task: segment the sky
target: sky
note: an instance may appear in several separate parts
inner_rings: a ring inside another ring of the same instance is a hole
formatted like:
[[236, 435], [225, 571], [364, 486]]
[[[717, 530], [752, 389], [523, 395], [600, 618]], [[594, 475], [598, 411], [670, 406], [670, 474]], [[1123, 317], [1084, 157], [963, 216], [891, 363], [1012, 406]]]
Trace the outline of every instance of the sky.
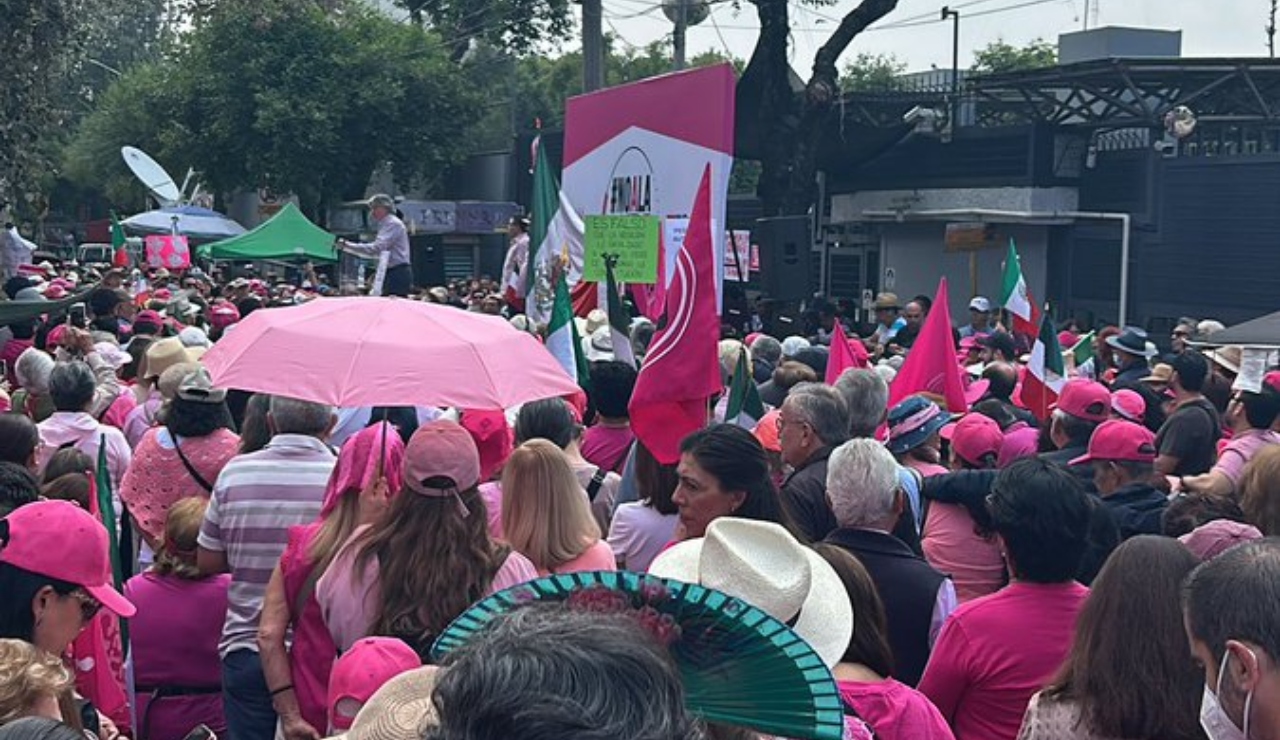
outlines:
[[[942, 6], [949, 3], [961, 13], [960, 66], [968, 67], [974, 51], [1000, 39], [1017, 46], [1039, 38], [1055, 41], [1059, 33], [1083, 29], [1085, 0], [900, 0], [896, 10], [852, 42], [841, 61], [841, 66], [861, 52], [892, 54], [908, 64], [908, 72], [951, 67], [952, 26], [937, 20]], [[1090, 0], [1098, 21], [1090, 25], [1140, 26], [1183, 31], [1183, 56], [1266, 56], [1266, 28], [1269, 0]], [[729, 1], [714, 4], [711, 18], [690, 30], [687, 43], [690, 56], [709, 49], [727, 51], [744, 60], [750, 56], [758, 30], [754, 7], [743, 0], [737, 12]], [[834, 5], [813, 9], [792, 0], [790, 14], [793, 33], [792, 64], [803, 76], [810, 67], [814, 53], [857, 0], [840, 0]], [[653, 0], [604, 0], [606, 29], [627, 44], [641, 46], [670, 34], [671, 27]]]

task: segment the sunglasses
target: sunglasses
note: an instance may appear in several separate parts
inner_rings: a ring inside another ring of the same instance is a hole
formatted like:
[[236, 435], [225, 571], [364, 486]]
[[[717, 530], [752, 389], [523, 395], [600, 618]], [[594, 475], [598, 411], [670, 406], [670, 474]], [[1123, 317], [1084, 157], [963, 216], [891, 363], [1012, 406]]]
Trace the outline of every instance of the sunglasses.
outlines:
[[82, 622], [87, 623], [93, 620], [102, 608], [102, 603], [83, 590], [78, 589], [71, 592], [69, 596], [77, 600], [80, 608]]

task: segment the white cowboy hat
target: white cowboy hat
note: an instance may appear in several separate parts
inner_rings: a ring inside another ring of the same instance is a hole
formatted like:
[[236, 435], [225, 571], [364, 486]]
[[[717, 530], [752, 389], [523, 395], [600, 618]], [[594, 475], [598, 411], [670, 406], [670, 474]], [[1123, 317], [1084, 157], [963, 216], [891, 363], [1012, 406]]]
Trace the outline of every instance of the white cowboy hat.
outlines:
[[808, 643], [830, 668], [841, 661], [853, 635], [853, 608], [843, 583], [834, 569], [817, 553], [801, 544], [783, 527], [774, 523], [721, 516], [707, 527], [705, 537], [679, 543], [659, 555], [648, 568], [650, 575], [702, 585], [741, 599], [788, 625]]

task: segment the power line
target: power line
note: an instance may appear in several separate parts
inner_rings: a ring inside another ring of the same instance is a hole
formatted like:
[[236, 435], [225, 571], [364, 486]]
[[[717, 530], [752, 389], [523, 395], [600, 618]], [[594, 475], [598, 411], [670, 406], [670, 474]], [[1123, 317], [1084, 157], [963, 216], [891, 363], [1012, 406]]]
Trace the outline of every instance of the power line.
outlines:
[[[888, 31], [933, 25], [941, 23], [940, 18], [931, 15], [929, 19], [907, 20], [881, 25], [873, 25], [864, 30], [863, 33]], [[966, 14], [965, 18], [975, 18], [1007, 12], [1045, 4], [1061, 2], [1061, 0], [1026, 0], [1026, 2]], [[721, 29], [740, 31], [759, 31], [759, 26], [733, 25], [722, 25]], [[824, 31], [829, 29], [811, 28], [800, 28], [793, 26], [792, 31], [801, 30]], [[971, 2], [990, 2], [995, 0], [971, 0]], [[962, 7], [958, 5], [951, 7]]]

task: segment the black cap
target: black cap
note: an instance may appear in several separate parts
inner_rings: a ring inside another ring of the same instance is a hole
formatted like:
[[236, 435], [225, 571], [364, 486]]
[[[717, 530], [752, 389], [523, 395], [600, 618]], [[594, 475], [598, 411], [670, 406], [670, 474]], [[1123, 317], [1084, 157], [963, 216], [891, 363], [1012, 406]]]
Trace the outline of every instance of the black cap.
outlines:
[[1011, 360], [1016, 358], [1017, 354], [1016, 345], [1013, 338], [1009, 333], [997, 331], [987, 335], [983, 335], [979, 337], [978, 341], [981, 346], [1000, 352], [1005, 358]]

